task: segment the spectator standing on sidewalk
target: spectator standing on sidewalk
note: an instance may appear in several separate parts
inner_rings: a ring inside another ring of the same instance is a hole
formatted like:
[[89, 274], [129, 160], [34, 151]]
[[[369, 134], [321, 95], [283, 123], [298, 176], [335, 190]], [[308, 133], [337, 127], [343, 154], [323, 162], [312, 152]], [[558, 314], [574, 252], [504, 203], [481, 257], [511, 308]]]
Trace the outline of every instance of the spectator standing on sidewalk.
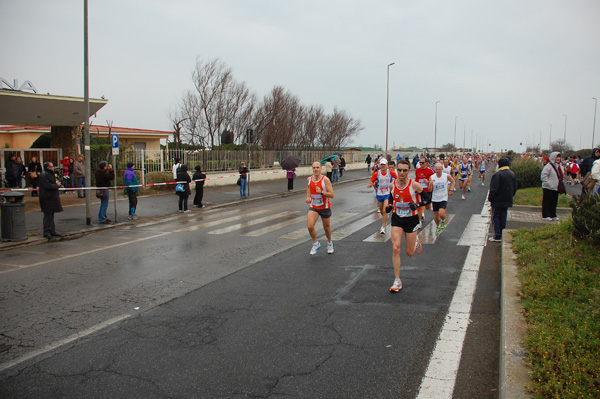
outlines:
[[600, 148], [597, 147], [592, 150], [592, 152], [591, 156], [583, 160], [580, 167], [580, 174], [582, 178], [589, 172], [591, 172], [592, 167], [594, 162], [598, 159], [600, 159]]
[[346, 162], [343, 155], [341, 155], [340, 158], [340, 170], [339, 168], [340, 177], [344, 176], [343, 175], [343, 171], [345, 170]]
[[195, 168], [195, 172], [192, 178], [195, 182], [195, 196], [193, 202], [194, 207], [201, 208], [206, 207], [202, 204], [203, 196], [203, 191], [206, 178], [206, 174], [203, 173], [199, 164]]
[[240, 189], [240, 195], [242, 199], [246, 198], [246, 190], [248, 178], [249, 171], [245, 163], [246, 162], [241, 162], [241, 164], [239, 168], [239, 172], [240, 176], [239, 175]]
[[325, 163], [326, 176], [331, 182], [333, 178], [333, 167], [331, 159], [327, 159]]
[[[139, 187], [125, 187], [125, 191], [128, 196], [129, 201], [128, 216], [128, 220], [135, 220], [139, 217], [135, 214], [137, 206], [138, 200], [137, 198], [139, 190]], [[124, 174], [124, 186], [137, 186], [139, 183], [136, 175], [134, 169], [134, 162], [127, 162], [127, 168]]]
[[6, 159], [5, 167], [6, 169], [5, 179], [6, 179], [8, 189], [9, 188], [13, 188], [17, 187], [17, 178], [19, 174], [19, 168], [15, 160], [16, 156], [11, 153]]
[[43, 172], [42, 166], [35, 156], [33, 156], [28, 166], [28, 172], [33, 189], [32, 193], [32, 197], [38, 197], [38, 191], [34, 189], [36, 189], [39, 183], [40, 176]]
[[593, 190], [594, 194], [600, 195], [600, 158], [596, 160], [595, 160], [592, 167], [591, 173], [591, 177], [596, 180], [596, 183]]
[[111, 220], [107, 218], [107, 214], [106, 214], [108, 206], [110, 193], [109, 188], [107, 188], [111, 186], [111, 182], [115, 177], [115, 175], [111, 164], [109, 164], [105, 161], [101, 161], [98, 168], [95, 173], [96, 186], [100, 188], [106, 188], [97, 190], [97, 198], [103, 191], [103, 195], [100, 199], [100, 204], [98, 216], [98, 222], [101, 224], [110, 224]]
[[498, 171], [492, 175], [488, 197], [492, 207], [494, 235], [489, 240], [493, 242], [502, 242], [502, 230], [506, 227], [507, 213], [508, 208], [513, 206], [513, 198], [517, 190], [517, 179], [515, 174], [510, 169], [510, 163], [507, 158], [503, 158], [498, 161]]
[[172, 172], [174, 181], [177, 181], [177, 175], [179, 171], [180, 165], [181, 167], [181, 162], [180, 158], [174, 158], [174, 164], [172, 168]]
[[286, 176], [288, 183], [287, 188], [288, 186], [288, 191], [293, 191], [293, 183], [296, 169], [295, 168], [291, 170], [287, 170], [286, 175]]
[[556, 214], [559, 193], [558, 190], [559, 182], [565, 179], [565, 171], [561, 163], [561, 154], [558, 152], [552, 152], [549, 157], [549, 160], [542, 170], [541, 177], [543, 191], [542, 204], [542, 218], [547, 221], [558, 221], [559, 219]]
[[181, 184], [183, 191], [176, 190], [176, 193], [179, 197], [179, 208], [178, 212], [191, 213], [191, 210], [188, 209], [188, 199], [191, 192], [189, 183], [192, 181], [188, 173], [188, 169], [187, 165], [183, 164], [179, 168], [179, 172], [177, 173], [177, 177], [176, 181], [180, 183], [177, 184], [178, 188]]
[[56, 180], [54, 173], [54, 166], [52, 162], [44, 162], [44, 170], [39, 179], [39, 201], [41, 209], [44, 215], [43, 222], [43, 237], [50, 239], [61, 235], [55, 231], [54, 214], [63, 211], [59, 194], [60, 182]]
[[[84, 158], [82, 154], [79, 154], [76, 161], [74, 163], [74, 170], [73, 174], [75, 179], [76, 186], [79, 188], [85, 187], [85, 169]], [[80, 189], [81, 190], [77, 190], [78, 198], [84, 198], [86, 195], [85, 191]]]
[[336, 158], [331, 160], [332, 164], [332, 177], [333, 177], [332, 181], [335, 182], [339, 182], [339, 174], [340, 162], [339, 158]]
[[24, 187], [23, 182], [24, 180], [26, 184], [26, 179], [27, 171], [22, 159], [19, 155], [16, 158], [16, 162], [18, 166], [18, 170], [17, 185], [18, 188], [22, 188]]
[[369, 153], [366, 158], [365, 162], [367, 165], [367, 170], [370, 175], [371, 173], [371, 168], [372, 158]]

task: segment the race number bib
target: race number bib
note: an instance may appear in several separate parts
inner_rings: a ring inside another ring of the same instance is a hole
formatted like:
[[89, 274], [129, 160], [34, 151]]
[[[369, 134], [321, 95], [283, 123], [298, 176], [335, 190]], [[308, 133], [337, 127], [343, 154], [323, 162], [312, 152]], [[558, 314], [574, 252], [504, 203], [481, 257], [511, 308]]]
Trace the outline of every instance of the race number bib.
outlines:
[[409, 203], [397, 203], [396, 206], [396, 214], [401, 217], [405, 217], [410, 216], [412, 215], [412, 211], [410, 208]]
[[378, 187], [378, 195], [389, 195], [389, 186], [387, 185], [383, 186]]
[[319, 194], [315, 195], [311, 195], [312, 199], [312, 205], [315, 206], [322, 206], [324, 205], [323, 196]]

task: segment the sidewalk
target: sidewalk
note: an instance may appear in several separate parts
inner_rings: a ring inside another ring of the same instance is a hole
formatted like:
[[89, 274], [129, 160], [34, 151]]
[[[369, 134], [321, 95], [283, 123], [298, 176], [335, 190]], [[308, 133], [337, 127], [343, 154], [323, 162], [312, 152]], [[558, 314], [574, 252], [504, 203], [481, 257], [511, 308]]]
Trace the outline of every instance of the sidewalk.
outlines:
[[[115, 190], [111, 190], [107, 216], [113, 222], [108, 225], [98, 224], [97, 217], [100, 201], [92, 194], [91, 225], [86, 225], [86, 212], [85, 199], [77, 197], [76, 191], [60, 195], [63, 211], [55, 215], [56, 230], [63, 236], [50, 241], [74, 239], [84, 235], [118, 226], [129, 225], [163, 217], [178, 215], [178, 199], [173, 186], [171, 190], [157, 192], [152, 189], [145, 190], [138, 198], [137, 214], [140, 218], [136, 221], [127, 220], [128, 200], [122, 189], [117, 189], [117, 217], [115, 217], [113, 194]], [[235, 183], [238, 178], [231, 178], [232, 172], [228, 172], [207, 174], [210, 179], [228, 178], [234, 183], [229, 185], [205, 186], [203, 202], [207, 209], [228, 206], [270, 198], [294, 195], [304, 195], [307, 176], [298, 176], [294, 182], [295, 191], [287, 191], [287, 180], [284, 173], [271, 173], [271, 171], [253, 171], [253, 174], [269, 174], [270, 180], [264, 180], [254, 181], [251, 174], [249, 185], [249, 197], [242, 200], [239, 193], [239, 188]], [[27, 239], [22, 241], [0, 242], [0, 251], [45, 243], [49, 240], [42, 236], [43, 213], [39, 209], [39, 200], [26, 191], [25, 196], [25, 228]], [[335, 185], [369, 178], [365, 168], [345, 171], [342, 178]], [[187, 202], [192, 214], [202, 212], [203, 209], [193, 207], [194, 188]]]

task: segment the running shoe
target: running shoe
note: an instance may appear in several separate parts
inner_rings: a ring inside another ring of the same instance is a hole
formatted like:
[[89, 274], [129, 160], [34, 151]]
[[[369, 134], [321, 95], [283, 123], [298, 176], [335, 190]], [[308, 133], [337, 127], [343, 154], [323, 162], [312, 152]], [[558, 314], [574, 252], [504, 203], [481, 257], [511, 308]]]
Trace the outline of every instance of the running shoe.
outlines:
[[381, 227], [379, 233], [383, 235], [385, 235], [386, 231], [385, 232], [385, 227]]
[[469, 188], [467, 188], [467, 191], [470, 192], [472, 190]]
[[551, 217], [545, 217], [543, 218], [542, 219], [542, 220], [549, 221], [553, 221], [553, 218]]
[[440, 226], [442, 230], [446, 228], [446, 224], [445, 221], [441, 221], [441, 222]]
[[418, 238], [419, 237], [417, 237], [415, 245], [415, 252], [416, 254], [420, 254], [422, 251], [422, 246]]
[[316, 242], [318, 243], [313, 243], [312, 246], [310, 253], [310, 255], [316, 255], [318, 250], [322, 247], [321, 246], [320, 242]]
[[438, 235], [442, 232], [443, 228], [441, 225], [439, 226], [438, 226], [436, 230], [436, 234]]
[[333, 244], [332, 242], [328, 242], [327, 245], [327, 253], [329, 254], [333, 254], [334, 252]]
[[489, 238], [489, 241], [494, 242], [502, 242], [502, 239], [496, 238], [492, 236], [492, 237]]
[[484, 186], [484, 183], [482, 181], [481, 185]]
[[557, 221], [561, 220], [557, 217], [552, 218], [553, 221]]
[[463, 193], [462, 198], [462, 200], [465, 200], [465, 197]]
[[189, 210], [182, 211], [185, 213], [192, 213], [192, 211], [188, 209]]
[[390, 287], [390, 292], [394, 293], [399, 292], [402, 288], [402, 283], [400, 279], [395, 279], [393, 284], [391, 288]]

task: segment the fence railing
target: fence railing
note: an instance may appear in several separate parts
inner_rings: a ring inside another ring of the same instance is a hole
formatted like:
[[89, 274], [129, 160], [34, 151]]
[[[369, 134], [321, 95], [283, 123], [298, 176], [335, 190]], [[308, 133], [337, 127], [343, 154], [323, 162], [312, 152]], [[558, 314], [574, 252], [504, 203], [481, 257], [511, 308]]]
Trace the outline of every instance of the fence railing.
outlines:
[[211, 150], [200, 151], [168, 150], [140, 150], [128, 149], [117, 156], [117, 166], [118, 170], [125, 170], [127, 162], [134, 162], [137, 169], [141, 169], [146, 173], [167, 171], [171, 170], [175, 158], [180, 158], [193, 172], [195, 165], [200, 165], [204, 172], [233, 170], [237, 170], [242, 162], [249, 164], [251, 169], [278, 168], [277, 164], [290, 155], [299, 156], [302, 160], [301, 165], [310, 165], [316, 160], [320, 160], [332, 154], [343, 155], [347, 162], [355, 162], [364, 161], [365, 155], [360, 151], [321, 151], [287, 150], [275, 151], [253, 150], [249, 151]]

